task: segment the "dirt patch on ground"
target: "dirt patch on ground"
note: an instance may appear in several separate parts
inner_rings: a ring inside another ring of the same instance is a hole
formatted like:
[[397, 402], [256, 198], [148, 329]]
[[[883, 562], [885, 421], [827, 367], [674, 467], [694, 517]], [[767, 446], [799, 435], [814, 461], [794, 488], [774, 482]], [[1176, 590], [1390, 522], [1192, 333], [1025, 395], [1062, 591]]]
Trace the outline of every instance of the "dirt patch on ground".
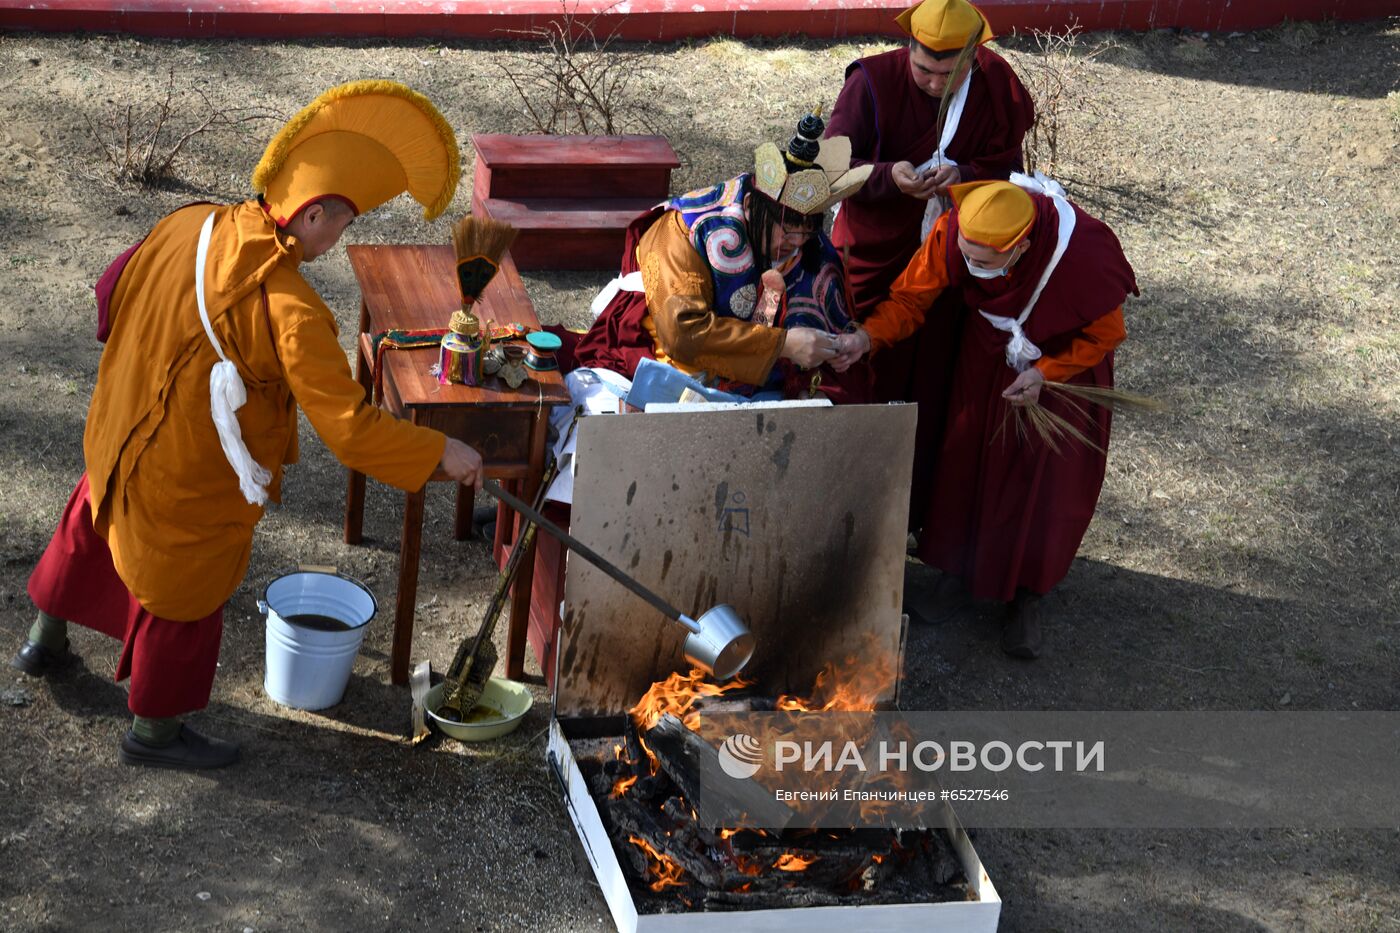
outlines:
[[[1400, 206], [1392, 172], [1400, 123], [1400, 29], [1393, 23], [1290, 27], [1252, 35], [1126, 35], [1087, 72], [1107, 116], [1071, 115], [1061, 174], [1074, 197], [1118, 231], [1144, 292], [1127, 310], [1130, 341], [1119, 355], [1119, 382], [1170, 402], [1166, 415], [1118, 419], [1102, 505], [1074, 570], [1053, 597], [1049, 656], [1028, 666], [999, 655], [993, 607], [912, 635], [905, 705], [911, 708], [1395, 709], [1400, 535], [1400, 338], [1396, 337]], [[222, 664], [204, 726], [245, 744], [246, 762], [211, 779], [121, 769], [114, 752], [127, 717], [111, 642], [78, 630], [81, 666], [49, 685], [0, 671], [7, 753], [0, 762], [0, 927], [17, 930], [108, 928], [153, 930], [608, 929], [611, 925], [543, 762], [544, 702], [511, 740], [476, 748], [447, 743], [412, 751], [402, 743], [408, 694], [386, 682], [390, 626], [383, 616], [370, 634], [345, 703], [323, 715], [287, 712], [262, 695], [262, 633], [254, 606], [260, 584], [294, 562], [335, 563], [393, 599], [400, 494], [371, 486], [364, 547], [341, 545], [342, 471], [304, 425], [303, 462], [288, 473], [285, 504], [259, 526], [252, 570], [228, 606]], [[0, 472], [0, 645], [16, 645], [33, 616], [23, 586], [82, 467], [81, 429], [98, 364], [90, 286], [108, 262], [166, 212], [192, 200], [238, 200], [273, 125], [246, 125], [193, 141], [179, 165], [179, 184], [152, 193], [109, 184], [86, 120], [159, 94], [172, 67], [181, 90], [197, 85], [220, 107], [259, 105], [289, 115], [327, 85], [363, 77], [395, 77], [427, 93], [461, 134], [529, 130], [496, 67], [512, 53], [502, 46], [155, 42], [125, 38], [0, 35]], [[1006, 901], [1003, 930], [1395, 930], [1400, 920], [1400, 834], [1273, 832], [996, 832], [982, 832], [977, 845]], [[834, 99], [846, 63], [883, 43], [744, 43], [722, 40], [646, 48], [641, 94], [684, 161], [676, 188], [696, 187], [745, 169], [757, 141], [784, 138], [802, 108]], [[430, 494], [414, 654], [445, 664], [458, 636], [478, 619], [494, 576], [483, 545], [451, 542], [447, 492]], [[356, 223], [349, 242], [449, 241], [446, 220], [425, 227], [416, 207], [402, 200]], [[527, 283], [544, 319], [578, 322], [604, 274], [532, 275]], [[312, 265], [308, 276], [339, 314], [348, 349], [358, 295], [343, 252]], [[449, 218], [467, 207], [465, 184]]]

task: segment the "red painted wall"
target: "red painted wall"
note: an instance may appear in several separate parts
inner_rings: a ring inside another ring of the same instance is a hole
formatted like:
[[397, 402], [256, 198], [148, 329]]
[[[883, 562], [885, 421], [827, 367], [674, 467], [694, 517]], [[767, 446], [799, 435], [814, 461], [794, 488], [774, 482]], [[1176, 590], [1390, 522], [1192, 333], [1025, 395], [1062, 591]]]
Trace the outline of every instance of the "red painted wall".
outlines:
[[[401, 37], [507, 38], [506, 32], [543, 24], [560, 15], [560, 0], [0, 0], [0, 30], [115, 32], [164, 37]], [[797, 34], [819, 37], [894, 33], [892, 18], [912, 0], [625, 0], [577, 0], [577, 15], [584, 18], [602, 9], [594, 30], [605, 36], [616, 28], [622, 38], [660, 41], [719, 34], [743, 37]], [[1086, 30], [1177, 28], [1208, 31], [1260, 28], [1289, 20], [1368, 19], [1400, 14], [1400, 0], [1008, 0], [981, 0], [980, 5], [997, 31], [1061, 28], [1076, 21]]]

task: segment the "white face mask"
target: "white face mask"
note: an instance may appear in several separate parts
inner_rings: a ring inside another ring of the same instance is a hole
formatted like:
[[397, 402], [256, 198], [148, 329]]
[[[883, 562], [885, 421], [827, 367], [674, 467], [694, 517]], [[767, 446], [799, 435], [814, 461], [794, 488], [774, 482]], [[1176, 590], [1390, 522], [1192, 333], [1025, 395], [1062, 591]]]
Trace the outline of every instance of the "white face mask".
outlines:
[[1014, 264], [1014, 259], [1010, 261], [1004, 266], [994, 269], [981, 268], [973, 265], [966, 255], [967, 254], [963, 254], [964, 262], [970, 274], [977, 278], [987, 280], [996, 279], [1008, 275], [1011, 265]]

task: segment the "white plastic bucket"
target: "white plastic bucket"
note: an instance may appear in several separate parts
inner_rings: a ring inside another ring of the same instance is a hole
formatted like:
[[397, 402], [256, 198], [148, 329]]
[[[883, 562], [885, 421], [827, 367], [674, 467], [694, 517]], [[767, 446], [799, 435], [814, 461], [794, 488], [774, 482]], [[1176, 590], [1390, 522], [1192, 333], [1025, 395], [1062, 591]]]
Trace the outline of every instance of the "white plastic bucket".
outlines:
[[[270, 581], [258, 606], [266, 615], [266, 658], [265, 691], [275, 702], [303, 710], [320, 710], [337, 704], [342, 699], [367, 625], [378, 609], [374, 595], [360, 582], [340, 574], [322, 571], [295, 571]], [[324, 631], [290, 623], [285, 619], [301, 615], [327, 616], [351, 626], [345, 631]]]

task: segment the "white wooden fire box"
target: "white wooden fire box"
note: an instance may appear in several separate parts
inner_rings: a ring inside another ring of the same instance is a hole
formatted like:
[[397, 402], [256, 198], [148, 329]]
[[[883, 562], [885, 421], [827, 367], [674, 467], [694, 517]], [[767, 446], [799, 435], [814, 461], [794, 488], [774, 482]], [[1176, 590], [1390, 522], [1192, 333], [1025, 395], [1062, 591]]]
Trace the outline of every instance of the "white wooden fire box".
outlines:
[[[901, 612], [908, 504], [916, 412], [913, 405], [872, 405], [593, 416], [580, 421], [571, 532], [686, 613], [697, 615], [716, 603], [729, 603], [746, 619], [759, 645], [744, 674], [768, 694], [805, 694], [828, 661], [854, 657], [902, 671], [904, 622]], [[602, 718], [619, 721], [655, 681], [688, 667], [680, 649], [686, 632], [579, 557], [569, 556], [565, 578], [565, 610], [558, 652], [548, 756], [575, 827], [619, 931], [637, 931], [943, 931], [995, 933], [1002, 905], [995, 888], [952, 810], [945, 808], [942, 828], [961, 864], [970, 892], [966, 901], [640, 914], [569, 739], [580, 737]], [[879, 704], [897, 706], [900, 677], [897, 672]]]

